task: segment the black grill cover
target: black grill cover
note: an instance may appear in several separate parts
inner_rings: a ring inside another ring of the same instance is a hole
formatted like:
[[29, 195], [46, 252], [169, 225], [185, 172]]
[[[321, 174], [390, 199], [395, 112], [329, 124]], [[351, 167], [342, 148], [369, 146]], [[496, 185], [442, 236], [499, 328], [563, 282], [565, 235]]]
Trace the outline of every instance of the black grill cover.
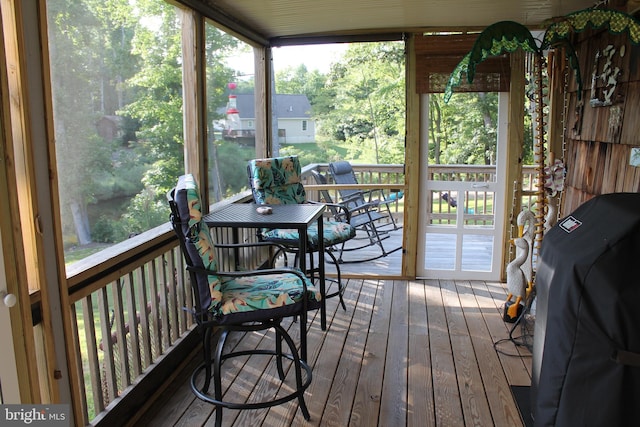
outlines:
[[563, 219], [546, 234], [542, 243], [536, 278], [537, 302], [533, 352], [532, 409], [535, 426], [640, 426], [640, 193], [620, 193], [599, 196], [585, 203], [569, 216]]

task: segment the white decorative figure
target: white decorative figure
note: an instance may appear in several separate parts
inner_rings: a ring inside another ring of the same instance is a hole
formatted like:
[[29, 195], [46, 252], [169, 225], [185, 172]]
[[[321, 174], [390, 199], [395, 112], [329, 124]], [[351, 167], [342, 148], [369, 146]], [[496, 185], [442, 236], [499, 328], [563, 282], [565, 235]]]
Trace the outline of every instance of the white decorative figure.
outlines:
[[[508, 264], [506, 268], [507, 278], [508, 295], [506, 300], [505, 319], [512, 319], [514, 322], [518, 317], [521, 310], [520, 304], [526, 297], [528, 283], [523, 270], [521, 267], [526, 261], [529, 253], [528, 244], [524, 238], [520, 237], [513, 240], [516, 250], [517, 255], [515, 259]], [[515, 301], [511, 304], [509, 304], [514, 297]]]
[[[525, 275], [527, 282], [527, 289], [530, 290], [533, 284], [533, 265], [532, 261], [533, 249], [533, 242], [535, 230], [535, 215], [529, 210], [522, 210], [517, 217], [517, 223], [519, 232], [518, 237], [522, 237], [527, 243], [527, 254], [526, 261], [522, 264], [522, 269]], [[519, 247], [516, 244], [516, 258], [518, 258]]]

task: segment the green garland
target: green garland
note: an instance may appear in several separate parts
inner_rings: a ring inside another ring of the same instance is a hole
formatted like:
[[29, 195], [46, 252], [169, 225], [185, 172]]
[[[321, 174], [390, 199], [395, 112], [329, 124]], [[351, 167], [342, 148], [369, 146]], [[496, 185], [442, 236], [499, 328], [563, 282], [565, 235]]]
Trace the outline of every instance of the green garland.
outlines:
[[591, 8], [571, 13], [563, 17], [554, 19], [547, 29], [539, 47], [528, 29], [521, 24], [511, 21], [500, 21], [489, 26], [478, 36], [470, 52], [464, 57], [451, 74], [444, 93], [444, 101], [448, 102], [452, 96], [454, 87], [459, 86], [465, 73], [469, 84], [473, 82], [477, 65], [489, 57], [513, 52], [519, 49], [532, 53], [541, 54], [546, 49], [553, 47], [563, 47], [569, 66], [576, 74], [576, 81], [581, 94], [582, 83], [579, 66], [579, 62], [573, 46], [569, 42], [569, 35], [574, 32], [581, 32], [588, 28], [597, 29], [605, 27], [613, 34], [627, 33], [631, 42], [635, 45], [640, 44], [640, 21], [623, 12], [607, 9], [597, 9]]

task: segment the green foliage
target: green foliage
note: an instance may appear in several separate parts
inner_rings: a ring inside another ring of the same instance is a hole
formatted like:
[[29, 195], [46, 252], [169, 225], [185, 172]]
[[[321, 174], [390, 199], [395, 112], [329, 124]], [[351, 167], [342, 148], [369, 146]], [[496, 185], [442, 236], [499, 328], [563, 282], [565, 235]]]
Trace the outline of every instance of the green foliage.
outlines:
[[[206, 77], [207, 113], [208, 134], [213, 135], [213, 125], [214, 121], [224, 118], [224, 115], [218, 113], [217, 108], [226, 104], [229, 91], [228, 84], [232, 82], [237, 82], [233, 71], [225, 65], [225, 60], [226, 56], [239, 49], [240, 44], [238, 40], [230, 35], [211, 25], [206, 25], [205, 30], [205, 38], [206, 42], [205, 51]], [[251, 82], [251, 89], [249, 93], [253, 93], [253, 82]], [[236, 93], [241, 93], [237, 89]]]
[[101, 215], [91, 229], [93, 241], [101, 243], [116, 243], [167, 222], [169, 215], [169, 210], [166, 202], [159, 201], [156, 193], [148, 189], [146, 189], [139, 193], [130, 201], [125, 213], [120, 218], [116, 219], [107, 215]]
[[[169, 208], [166, 202], [166, 198], [163, 201], [156, 192], [150, 188], [145, 188], [142, 192], [138, 193], [131, 201], [126, 213], [121, 217], [121, 223], [127, 236], [117, 236], [121, 239], [143, 232], [167, 222], [169, 217]], [[166, 197], [166, 192], [161, 196]]]
[[317, 103], [317, 98], [321, 97], [327, 78], [317, 70], [309, 71], [304, 64], [294, 67], [289, 67], [276, 73], [275, 82], [276, 80], [276, 93], [281, 94], [305, 94], [312, 106]]
[[126, 234], [124, 228], [121, 223], [103, 214], [91, 228], [91, 234], [94, 242], [105, 243], [114, 243], [123, 239], [119, 238]]
[[403, 163], [405, 96], [404, 98], [404, 44], [397, 42], [385, 42], [383, 43], [364, 43], [351, 45], [345, 53], [342, 62], [333, 64], [325, 85], [325, 95], [317, 99], [314, 105], [314, 110], [320, 123], [319, 133], [329, 139], [335, 139], [372, 150], [376, 163], [382, 163], [383, 158], [394, 163]]
[[[61, 204], [64, 234], [77, 234], [76, 240], [84, 244], [89, 237], [85, 207], [103, 194], [109, 194], [109, 189], [105, 185], [105, 179], [115, 174], [110, 159], [110, 145], [98, 136], [95, 124], [100, 117], [114, 113], [118, 97], [115, 79], [107, 77], [114, 64], [114, 55], [122, 55], [122, 49], [126, 50], [131, 34], [131, 22], [121, 18], [130, 14], [125, 12], [121, 14], [108, 13], [117, 9], [128, 10], [128, 3], [124, 1], [101, 2], [97, 1], [83, 1], [53, 0], [47, 3], [49, 26], [56, 29], [49, 32], [49, 40], [56, 148], [56, 154]], [[136, 59], [128, 55], [120, 57], [123, 63], [134, 64]], [[125, 66], [118, 75], [120, 79], [126, 78], [129, 71]], [[97, 83], [107, 90], [100, 94], [93, 90]], [[116, 42], [113, 34], [116, 28], [121, 30]], [[103, 54], [108, 54], [113, 61], [103, 59]], [[120, 92], [120, 98], [126, 97], [126, 93]], [[111, 92], [115, 96], [106, 96]]]
[[301, 165], [306, 165], [316, 163], [326, 163], [337, 160], [344, 159], [336, 147], [326, 143], [324, 144], [304, 144], [288, 145], [280, 147], [280, 155], [285, 156], [295, 155], [299, 157]]
[[248, 148], [231, 141], [217, 141], [217, 166], [217, 170], [221, 179], [222, 198], [241, 192], [248, 187], [248, 181], [246, 168], [249, 160], [255, 158], [255, 149], [252, 147]]
[[440, 164], [473, 164], [482, 165], [495, 164], [495, 156], [497, 140], [497, 106], [498, 98], [497, 93], [455, 93], [448, 103], [444, 104], [442, 94], [430, 94], [429, 160], [433, 163]]
[[[64, 240], [87, 246], [91, 241], [116, 242], [166, 221], [166, 193], [184, 171], [182, 61], [182, 19], [174, 6], [166, 2], [154, 0], [52, 0], [47, 2], [47, 16], [51, 31], [49, 35], [56, 138], [56, 153], [63, 223]], [[221, 117], [216, 108], [224, 103], [228, 94], [227, 83], [234, 81], [234, 72], [225, 65], [227, 56], [239, 48], [240, 40], [207, 23], [205, 27], [205, 54], [209, 134], [213, 135], [213, 121]], [[105, 117], [114, 117], [122, 132], [111, 143], [98, 136], [96, 122]], [[237, 172], [242, 159], [234, 156], [238, 163], [226, 162], [222, 167], [231, 172]], [[237, 175], [230, 174], [227, 192], [237, 188]], [[121, 209], [121, 198], [132, 199], [125, 213]], [[98, 218], [88, 217], [95, 211], [101, 212]]]

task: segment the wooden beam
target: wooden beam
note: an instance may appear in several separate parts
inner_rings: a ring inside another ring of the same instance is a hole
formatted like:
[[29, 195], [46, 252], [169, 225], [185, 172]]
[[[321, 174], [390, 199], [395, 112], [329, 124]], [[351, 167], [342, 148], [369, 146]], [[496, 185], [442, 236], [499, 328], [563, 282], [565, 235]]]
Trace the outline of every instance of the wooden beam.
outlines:
[[421, 183], [420, 168], [421, 157], [420, 152], [420, 96], [417, 91], [415, 35], [409, 35], [406, 45], [405, 85], [406, 89], [405, 150], [405, 186], [406, 184], [403, 226], [403, 237], [404, 247], [402, 271], [402, 276], [415, 278], [417, 265], [419, 222], [425, 219], [419, 213], [419, 207]]
[[525, 86], [525, 68], [524, 63], [525, 53], [519, 50], [510, 54], [511, 74], [509, 97], [509, 121], [508, 130], [507, 159], [506, 163], [507, 171], [504, 190], [506, 196], [505, 210], [504, 214], [506, 219], [503, 231], [503, 250], [501, 280], [506, 280], [505, 268], [510, 261], [510, 253], [511, 245], [509, 241], [511, 237], [516, 235], [517, 231], [516, 218], [521, 209], [522, 167], [522, 153], [524, 141], [524, 108]]
[[271, 48], [263, 47], [253, 47], [254, 57], [254, 64], [255, 74], [254, 83], [255, 121], [255, 148], [257, 157], [269, 157], [272, 149], [272, 118], [272, 105], [269, 96], [271, 92], [271, 81], [272, 71]]
[[[13, 149], [14, 137], [11, 116], [14, 108], [9, 95], [9, 76], [6, 65], [12, 63], [15, 54], [14, 46], [9, 46], [10, 56], [5, 50], [5, 33], [15, 30], [13, 24], [9, 25], [6, 20], [11, 20], [11, 6], [8, 1], [3, 0], [1, 4], [3, 24], [0, 28], [0, 57], [8, 59], [0, 64], [0, 91], [3, 95], [0, 107], [0, 130], [2, 134], [3, 142], [0, 146], [0, 154], [3, 160], [0, 164], [0, 203], [10, 215], [0, 215], [0, 241], [2, 245], [3, 267], [3, 283], [6, 283], [6, 292], [17, 296], [17, 304], [9, 310], [10, 324], [9, 330], [12, 337], [12, 346], [2, 351], [13, 351], [17, 381], [18, 401], [14, 401], [8, 390], [2, 390], [6, 397], [4, 403], [17, 403], [34, 401], [37, 397], [39, 385], [35, 367], [35, 354], [30, 306], [27, 285], [26, 270], [20, 223]], [[7, 369], [13, 368], [9, 363]], [[6, 388], [11, 385], [7, 381]]]
[[176, 0], [180, 3], [184, 4], [190, 9], [196, 11], [213, 20], [220, 26], [224, 28], [228, 32], [242, 40], [256, 44], [267, 45], [269, 41], [263, 35], [251, 29], [250, 25], [247, 25], [236, 18], [213, 6], [202, 0]]
[[182, 22], [183, 82], [183, 103], [184, 167], [185, 173], [191, 173], [201, 186], [201, 190], [205, 196], [206, 175], [203, 171], [202, 160], [206, 151], [205, 139], [203, 135], [200, 112], [203, 105], [200, 82], [202, 75], [198, 69], [198, 47], [202, 29], [198, 23], [199, 19], [194, 11], [185, 9], [178, 9], [182, 15]]

